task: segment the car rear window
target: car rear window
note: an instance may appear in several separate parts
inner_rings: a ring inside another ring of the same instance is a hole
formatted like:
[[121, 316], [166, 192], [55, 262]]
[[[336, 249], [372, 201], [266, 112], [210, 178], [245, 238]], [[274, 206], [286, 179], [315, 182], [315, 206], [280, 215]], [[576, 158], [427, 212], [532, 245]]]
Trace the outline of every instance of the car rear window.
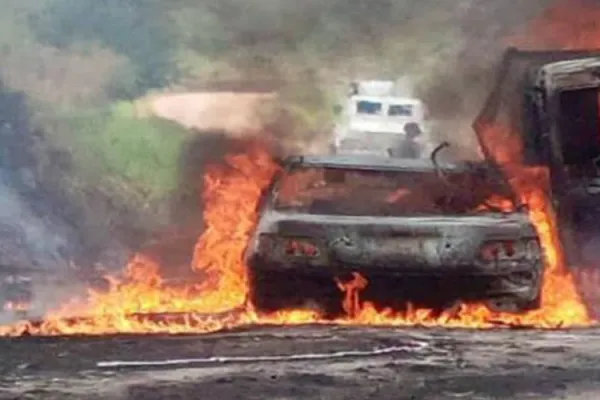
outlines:
[[380, 114], [382, 111], [382, 103], [378, 102], [368, 101], [365, 100], [356, 102], [356, 110], [357, 114], [361, 114], [376, 115]]
[[398, 116], [409, 117], [413, 115], [413, 106], [409, 104], [394, 104], [389, 106], [388, 113], [389, 116]]
[[442, 179], [433, 171], [397, 171], [387, 172], [348, 169], [313, 167], [302, 167], [283, 174], [275, 190], [274, 207], [279, 210], [320, 214], [354, 215], [359, 216], [394, 216], [417, 215], [470, 214], [485, 211], [497, 212], [510, 210], [514, 205], [514, 196], [508, 185], [503, 181], [467, 173], [452, 173]]

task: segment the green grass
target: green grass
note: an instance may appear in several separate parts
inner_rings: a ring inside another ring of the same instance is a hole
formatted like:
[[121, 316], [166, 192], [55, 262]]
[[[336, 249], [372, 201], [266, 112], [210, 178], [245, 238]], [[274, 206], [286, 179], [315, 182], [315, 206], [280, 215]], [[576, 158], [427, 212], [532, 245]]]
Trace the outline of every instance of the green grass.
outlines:
[[60, 147], [66, 149], [72, 156], [76, 174], [90, 182], [120, 187], [150, 200], [162, 198], [177, 187], [179, 163], [183, 143], [187, 135], [185, 129], [173, 123], [155, 118], [137, 118], [132, 103], [118, 103], [106, 109], [80, 110], [72, 110], [64, 111], [53, 117], [51, 121], [44, 121], [51, 140]]

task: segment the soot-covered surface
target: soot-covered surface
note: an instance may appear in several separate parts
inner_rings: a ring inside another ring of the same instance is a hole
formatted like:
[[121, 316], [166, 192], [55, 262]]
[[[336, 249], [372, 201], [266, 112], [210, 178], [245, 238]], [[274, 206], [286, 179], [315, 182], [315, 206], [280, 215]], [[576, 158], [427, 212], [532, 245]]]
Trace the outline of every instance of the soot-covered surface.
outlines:
[[[49, 338], [26, 338], [0, 341], [1, 399], [185, 399], [189, 398], [224, 399], [286, 399], [309, 398], [345, 399], [592, 399], [600, 397], [600, 331], [593, 330], [553, 332], [533, 331], [468, 331], [316, 327], [291, 328], [263, 327], [202, 336], [156, 337]], [[116, 361], [141, 363], [124, 365]]]

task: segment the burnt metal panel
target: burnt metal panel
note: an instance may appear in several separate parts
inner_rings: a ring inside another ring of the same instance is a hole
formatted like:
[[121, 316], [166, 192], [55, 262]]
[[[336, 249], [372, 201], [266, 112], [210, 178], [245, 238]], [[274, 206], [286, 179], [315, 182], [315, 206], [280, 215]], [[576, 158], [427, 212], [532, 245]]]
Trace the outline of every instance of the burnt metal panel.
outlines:
[[[594, 57], [600, 57], [600, 50], [570, 51], [524, 51], [513, 48], [509, 48], [505, 53], [498, 70], [496, 82], [481, 110], [472, 125], [477, 135], [482, 150], [487, 158], [492, 161], [497, 161], [497, 156], [492, 150], [493, 144], [488, 142], [495, 137], [486, 137], [489, 133], [488, 128], [498, 126], [509, 129], [511, 135], [518, 135], [517, 140], [524, 145], [525, 154], [525, 161], [532, 164], [545, 164], [550, 161], [544, 159], [540, 153], [545, 150], [540, 147], [539, 136], [541, 127], [528, 122], [528, 113], [532, 112], [532, 105], [538, 106], [543, 111], [545, 101], [544, 94], [539, 92], [546, 86], [545, 81], [549, 73], [560, 75], [564, 83], [567, 70], [572, 75], [578, 70], [585, 69], [586, 64], [563, 64], [563, 72], [560, 72], [560, 64], [553, 68], [542, 69], [548, 64]], [[537, 116], [543, 120], [544, 115]]]
[[[481, 247], [487, 242], [508, 240], [525, 243], [530, 240], [537, 240], [537, 235], [526, 215], [453, 217], [449, 216], [431, 217], [353, 217], [273, 212], [263, 216], [255, 240], [261, 240], [261, 235], [266, 235], [273, 242], [297, 239], [308, 239], [319, 248], [319, 254], [327, 256], [306, 260], [308, 264], [318, 264], [322, 267], [332, 267], [403, 270], [418, 269], [423, 273], [434, 272], [439, 273], [456, 268], [473, 268], [473, 272], [491, 274], [501, 271], [486, 269], [478, 260]], [[282, 263], [297, 263], [297, 259], [292, 260], [279, 251], [276, 245], [267, 250], [263, 255], [265, 259]], [[522, 268], [531, 268], [531, 262], [521, 264], [513, 260], [504, 266], [515, 270]], [[529, 261], [541, 259], [540, 255], [530, 254]], [[260, 252], [259, 245], [254, 245], [252, 252]]]
[[[403, 171], [426, 172], [435, 170], [435, 166], [429, 159], [405, 159], [371, 155], [357, 154], [345, 155], [318, 155], [296, 156], [288, 158], [284, 162], [289, 168], [300, 167], [316, 167], [367, 170], [374, 171]], [[468, 169], [468, 164], [456, 163], [457, 164], [439, 162], [438, 166], [443, 169], [457, 171], [464, 171]]]

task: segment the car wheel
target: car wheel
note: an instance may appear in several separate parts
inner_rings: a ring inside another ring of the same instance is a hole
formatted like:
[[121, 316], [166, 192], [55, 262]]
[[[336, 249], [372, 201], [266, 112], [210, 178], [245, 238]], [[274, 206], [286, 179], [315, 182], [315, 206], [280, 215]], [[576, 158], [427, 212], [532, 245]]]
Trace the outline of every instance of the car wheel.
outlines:
[[287, 285], [286, 281], [281, 282], [274, 274], [260, 271], [252, 271], [250, 277], [250, 300], [251, 302], [257, 310], [268, 312], [274, 311], [281, 307], [281, 304], [284, 299], [285, 289], [282, 287]]
[[487, 306], [491, 311], [505, 313], [520, 313], [533, 310], [540, 308], [541, 304], [541, 300], [539, 296], [532, 300], [512, 297], [500, 298], [489, 300], [486, 303]]
[[250, 300], [257, 311], [269, 313], [284, 309], [300, 308], [305, 309], [315, 309], [327, 316], [337, 316], [341, 311], [341, 293], [338, 289], [333, 278], [317, 276], [289, 271], [252, 271], [250, 277]]

